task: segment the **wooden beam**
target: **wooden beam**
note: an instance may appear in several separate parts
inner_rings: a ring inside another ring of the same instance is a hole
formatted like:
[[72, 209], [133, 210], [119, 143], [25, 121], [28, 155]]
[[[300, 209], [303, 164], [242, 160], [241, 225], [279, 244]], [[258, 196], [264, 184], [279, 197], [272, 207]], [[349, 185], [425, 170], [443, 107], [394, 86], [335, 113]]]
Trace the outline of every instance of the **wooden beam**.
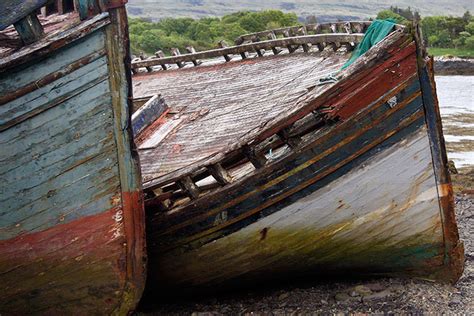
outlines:
[[[162, 50], [157, 50], [159, 51], [155, 52], [155, 56], [159, 58], [163, 58], [166, 57], [163, 52]], [[162, 63], [164, 64], [160, 64], [160, 66], [161, 66], [163, 70], [167, 70], [168, 69], [166, 65], [167, 64]]]
[[[223, 48], [227, 48], [228, 46], [228, 44], [223, 40], [222, 40], [218, 42], [218, 47], [222, 49]], [[232, 60], [232, 58], [227, 54], [223, 54], [223, 56], [226, 62], [228, 62]]]
[[185, 194], [189, 196], [193, 200], [198, 198], [199, 196], [199, 189], [193, 181], [190, 176], [186, 176], [184, 177], [178, 181], [178, 184]]
[[[196, 52], [195, 48], [192, 46], [188, 46], [187, 45], [186, 50], [189, 54], [195, 54]], [[200, 60], [194, 59], [192, 60], [191, 60], [194, 65], [194, 66], [198, 66], [203, 63]]]
[[34, 12], [38, 9], [44, 6], [49, 0], [27, 0], [29, 1], [21, 0], [0, 0], [0, 31], [24, 18], [26, 16]]
[[214, 177], [219, 184], [224, 185], [228, 184], [232, 182], [232, 177], [228, 174], [227, 170], [224, 169], [220, 163], [216, 163], [216, 164], [209, 166], [208, 169], [209, 173]]
[[296, 136], [290, 136], [291, 125], [288, 127], [287, 127], [278, 132], [277, 134], [283, 142], [287, 144], [292, 149], [297, 147], [301, 142], [301, 138]]
[[[181, 54], [178, 48], [171, 48], [171, 55], [174, 56], [180, 56]], [[177, 61], [176, 63], [179, 68], [183, 68], [184, 67], [184, 63], [180, 61]]]
[[79, 12], [80, 20], [84, 20], [101, 12], [98, 4], [96, 0], [75, 0], [75, 6]]
[[32, 13], [15, 23], [14, 22], [14, 26], [18, 33], [24, 45], [27, 45], [37, 41], [44, 35], [44, 31], [42, 26], [36, 14]]
[[255, 148], [248, 146], [250, 145], [246, 145], [242, 147], [242, 149], [244, 154], [251, 163], [257, 169], [261, 168], [266, 164], [267, 160], [264, 154], [256, 152]]

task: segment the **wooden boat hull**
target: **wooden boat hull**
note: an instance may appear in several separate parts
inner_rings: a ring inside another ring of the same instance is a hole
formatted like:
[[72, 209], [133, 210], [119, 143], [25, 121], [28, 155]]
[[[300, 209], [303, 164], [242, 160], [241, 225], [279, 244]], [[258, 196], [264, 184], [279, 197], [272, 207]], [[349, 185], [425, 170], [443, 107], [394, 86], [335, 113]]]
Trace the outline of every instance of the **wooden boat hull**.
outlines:
[[386, 50], [387, 54], [376, 62], [368, 60], [358, 73], [312, 103], [329, 105], [334, 110], [329, 114], [342, 120], [323, 134], [312, 137], [285, 156], [254, 172], [243, 179], [225, 186], [208, 196], [194, 200], [177, 211], [150, 215], [148, 222], [150, 278], [155, 287], [180, 289], [197, 287], [213, 289], [234, 284], [253, 283], [262, 278], [272, 279], [290, 276], [346, 272], [368, 275], [397, 275], [414, 276], [454, 283], [462, 274], [463, 248], [458, 238], [454, 215], [451, 186], [446, 167], [446, 158], [432, 73], [409, 37], [404, 37]]
[[46, 314], [96, 314], [125, 313], [134, 308], [143, 290], [145, 275], [144, 217], [139, 167], [136, 155], [131, 153], [132, 143], [128, 109], [130, 82], [127, 66], [127, 36], [125, 8], [120, 6], [92, 18], [50, 40], [46, 38], [33, 45], [30, 52], [14, 54], [2, 61], [0, 71], [0, 141], [1, 145], [0, 188], [0, 282], [3, 286], [0, 301], [0, 313], [11, 314], [41, 313]]

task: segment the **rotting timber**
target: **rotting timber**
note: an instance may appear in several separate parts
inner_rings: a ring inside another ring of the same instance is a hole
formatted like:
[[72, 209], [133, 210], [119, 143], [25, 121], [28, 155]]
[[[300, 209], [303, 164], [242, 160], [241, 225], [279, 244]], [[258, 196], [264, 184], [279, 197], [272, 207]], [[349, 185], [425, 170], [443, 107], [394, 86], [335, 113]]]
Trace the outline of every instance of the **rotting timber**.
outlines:
[[[351, 22], [308, 25], [242, 35], [232, 47], [222, 41], [217, 49], [200, 53], [190, 46], [184, 55], [174, 48], [169, 58], [159, 50], [154, 57], [129, 61], [125, 0], [30, 1], [8, 0], [0, 3], [0, 144], [0, 176], [0, 281], [4, 290], [0, 299], [0, 313], [87, 314], [124, 314], [133, 309], [141, 295], [145, 281], [145, 223], [143, 201], [145, 197], [150, 283], [163, 289], [215, 288], [270, 277], [350, 272], [371, 275], [407, 275], [454, 283], [462, 273], [463, 254], [454, 216], [453, 199], [430, 59], [426, 57], [422, 46], [405, 28], [399, 27], [345, 70], [338, 72], [371, 22]], [[135, 98], [132, 105], [132, 72]]]
[[[452, 189], [448, 172], [431, 59], [427, 57], [415, 33], [397, 25], [389, 35], [344, 70], [339, 71], [370, 22], [345, 22], [283, 29], [240, 36], [233, 47], [223, 43], [218, 49], [197, 53], [191, 46], [185, 55], [174, 49], [169, 58], [160, 51], [153, 57], [132, 60], [134, 94], [137, 109], [150, 98], [161, 101], [160, 113], [135, 137], [140, 157], [147, 218], [147, 237], [149, 260], [149, 284], [165, 290], [208, 289], [255, 282], [259, 279], [335, 273], [370, 275], [409, 276], [454, 283], [463, 271], [463, 246], [459, 240], [454, 214]], [[330, 82], [320, 83], [332, 73], [338, 73]]]
[[144, 212], [138, 158], [134, 151], [129, 112], [131, 105], [130, 59], [128, 53], [128, 36], [125, 0], [104, 1], [84, 0], [33, 1], [7, 0], [0, 4], [0, 120], [0, 193], [0, 279], [2, 294], [0, 298], [0, 314], [26, 314], [37, 313], [50, 315], [63, 314], [125, 314], [134, 308], [141, 296], [145, 281], [145, 259]]

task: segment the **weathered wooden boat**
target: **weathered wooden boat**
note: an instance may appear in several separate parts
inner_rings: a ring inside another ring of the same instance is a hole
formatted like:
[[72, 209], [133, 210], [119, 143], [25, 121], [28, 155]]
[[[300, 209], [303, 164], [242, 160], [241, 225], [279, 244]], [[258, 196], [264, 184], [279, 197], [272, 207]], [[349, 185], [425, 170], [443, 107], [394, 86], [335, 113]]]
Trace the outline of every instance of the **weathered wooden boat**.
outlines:
[[[155, 57], [132, 60], [133, 80], [137, 125], [135, 137], [140, 157], [146, 210], [150, 285], [164, 289], [212, 289], [269, 278], [335, 273], [412, 276], [455, 283], [463, 270], [463, 246], [459, 240], [454, 214], [452, 189], [446, 166], [446, 156], [431, 62], [415, 33], [399, 25], [392, 28], [389, 34], [346, 68], [341, 70], [355, 44], [361, 41], [370, 22], [348, 22], [281, 29], [242, 36], [230, 47], [224, 43], [213, 51], [197, 52], [191, 47], [182, 56], [177, 49], [167, 58], [160, 50]], [[146, 102], [146, 109], [154, 107], [159, 115], [142, 115], [140, 106]]]
[[124, 314], [134, 307], [141, 295], [145, 281], [144, 215], [139, 166], [136, 155], [133, 151], [129, 112], [130, 88], [130, 68], [125, 0], [83, 0], [33, 1], [2, 0], [0, 5], [0, 81], [0, 282], [2, 291], [0, 297], [0, 314], [106, 314], [115, 313]]

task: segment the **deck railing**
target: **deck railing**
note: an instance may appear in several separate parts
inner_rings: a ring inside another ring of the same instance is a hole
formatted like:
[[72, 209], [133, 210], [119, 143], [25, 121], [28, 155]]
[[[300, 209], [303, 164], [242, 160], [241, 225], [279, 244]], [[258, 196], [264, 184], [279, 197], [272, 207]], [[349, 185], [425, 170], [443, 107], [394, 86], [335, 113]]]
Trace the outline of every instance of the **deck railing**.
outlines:
[[156, 51], [155, 56], [146, 58], [141, 56], [132, 61], [132, 72], [136, 73], [144, 69], [148, 72], [156, 71], [155, 66], [159, 66], [163, 70], [167, 70], [170, 65], [176, 65], [180, 68], [184, 67], [186, 63], [191, 63], [195, 66], [202, 65], [202, 60], [216, 58], [223, 58], [223, 61], [228, 62], [232, 60], [234, 56], [238, 56], [242, 59], [248, 58], [249, 54], [255, 54], [260, 57], [264, 55], [266, 50], [272, 51], [274, 55], [280, 54], [285, 47], [290, 54], [301, 48], [305, 52], [309, 52], [314, 46], [318, 51], [322, 51], [328, 46], [335, 51], [342, 47], [351, 50], [360, 42], [366, 29], [372, 23], [369, 21], [351, 21], [349, 22], [342, 22], [315, 24], [287, 27], [242, 35], [237, 38], [234, 46], [230, 46], [223, 41], [219, 42], [219, 47], [215, 49], [199, 52], [192, 47], [186, 47], [187, 53], [183, 54], [176, 48], [171, 48], [171, 56], [166, 57], [162, 50]]

